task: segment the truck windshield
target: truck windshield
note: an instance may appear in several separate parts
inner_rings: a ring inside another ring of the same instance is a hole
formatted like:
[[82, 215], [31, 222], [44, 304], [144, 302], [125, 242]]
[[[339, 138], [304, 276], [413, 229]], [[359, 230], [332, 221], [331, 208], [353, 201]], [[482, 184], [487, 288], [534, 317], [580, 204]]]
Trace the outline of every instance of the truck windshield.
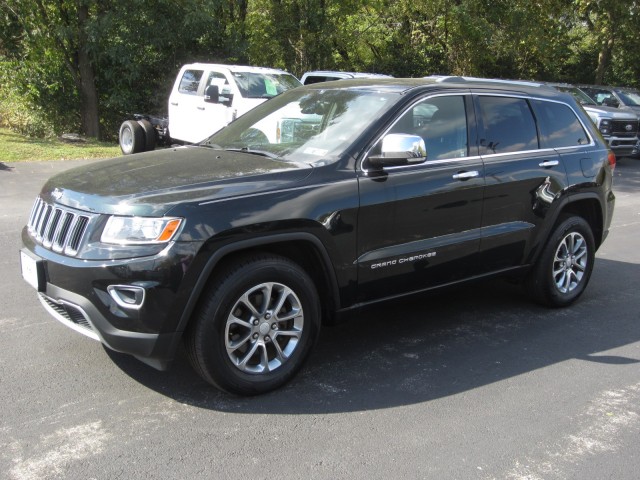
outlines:
[[624, 102], [625, 105], [630, 106], [640, 106], [640, 92], [627, 90], [628, 91], [619, 91], [617, 92], [620, 97]]
[[400, 98], [399, 93], [349, 89], [296, 89], [287, 92], [255, 108], [209, 138], [202, 144], [224, 149], [236, 149], [279, 157], [287, 161], [311, 163], [336, 161], [354, 143], [365, 130]]
[[300, 86], [302, 84], [292, 75], [284, 73], [280, 74], [274, 73], [264, 74], [266, 73], [242, 72], [232, 72], [243, 98], [270, 98], [278, 95], [287, 90]]

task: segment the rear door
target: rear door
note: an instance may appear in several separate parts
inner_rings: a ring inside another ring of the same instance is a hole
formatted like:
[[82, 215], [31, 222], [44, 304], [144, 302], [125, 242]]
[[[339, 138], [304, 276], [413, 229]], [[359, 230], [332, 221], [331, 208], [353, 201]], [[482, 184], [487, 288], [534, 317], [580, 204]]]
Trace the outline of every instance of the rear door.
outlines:
[[484, 163], [486, 182], [482, 220], [481, 265], [483, 272], [505, 270], [527, 262], [529, 253], [535, 247], [536, 235], [548, 212], [567, 184], [567, 176], [559, 155], [554, 149], [540, 144], [536, 119], [528, 99], [523, 96], [481, 94], [474, 96], [478, 121], [480, 155]]
[[[359, 174], [360, 203], [358, 229], [358, 250], [359, 300], [389, 297], [455, 281], [477, 273], [484, 180], [483, 165], [475, 147], [475, 134], [473, 107], [470, 95], [460, 94], [431, 96], [415, 103], [401, 115], [387, 133], [403, 133], [423, 136], [428, 158], [421, 164], [387, 168], [381, 172], [362, 170]], [[376, 154], [376, 145], [370, 154]]]

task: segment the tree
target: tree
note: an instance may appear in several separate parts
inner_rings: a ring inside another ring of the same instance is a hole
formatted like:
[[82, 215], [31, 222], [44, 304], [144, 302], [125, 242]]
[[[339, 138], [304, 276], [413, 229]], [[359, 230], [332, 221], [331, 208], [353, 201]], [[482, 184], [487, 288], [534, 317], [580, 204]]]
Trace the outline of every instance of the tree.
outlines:
[[[60, 0], [56, 2], [44, 2], [40, 0], [3, 0], [1, 6], [11, 17], [12, 22], [21, 26], [23, 34], [17, 39], [22, 47], [17, 54], [28, 66], [45, 59], [57, 59], [62, 62], [72, 80], [79, 98], [79, 111], [82, 128], [85, 134], [91, 137], [100, 137], [100, 120], [98, 108], [98, 94], [96, 88], [94, 64], [92, 57], [92, 44], [89, 34], [90, 23], [99, 17], [101, 11], [98, 7], [98, 2], [93, 0]], [[104, 8], [104, 2], [99, 5]]]

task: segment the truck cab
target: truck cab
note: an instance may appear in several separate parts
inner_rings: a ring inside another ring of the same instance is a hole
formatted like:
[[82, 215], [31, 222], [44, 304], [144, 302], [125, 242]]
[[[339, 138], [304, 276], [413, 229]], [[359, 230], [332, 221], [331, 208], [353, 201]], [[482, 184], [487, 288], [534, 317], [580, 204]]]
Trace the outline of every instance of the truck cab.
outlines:
[[301, 85], [297, 78], [283, 70], [257, 67], [198, 63], [183, 65], [177, 77], [169, 99], [168, 109], [169, 117], [169, 130], [172, 139], [187, 143], [195, 143], [201, 141], [222, 128], [232, 121], [266, 100], [287, 90]]

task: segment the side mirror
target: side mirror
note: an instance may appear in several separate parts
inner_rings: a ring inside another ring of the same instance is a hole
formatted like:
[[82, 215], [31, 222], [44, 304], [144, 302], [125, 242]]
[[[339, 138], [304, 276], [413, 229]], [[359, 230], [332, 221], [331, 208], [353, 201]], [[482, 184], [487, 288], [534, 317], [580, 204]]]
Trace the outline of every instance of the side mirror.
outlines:
[[608, 97], [603, 100], [603, 105], [617, 108], [618, 106], [619, 108], [619, 103], [616, 99], [609, 97]]
[[204, 101], [207, 103], [220, 103], [219, 92], [219, 87], [216, 85], [210, 85], [206, 87], [204, 95]]
[[427, 157], [426, 146], [423, 138], [417, 135], [401, 134], [388, 134], [382, 139], [381, 150], [381, 154], [376, 156], [370, 156], [368, 159], [369, 164], [376, 169], [380, 169], [391, 166], [399, 166], [420, 163], [424, 162]]

